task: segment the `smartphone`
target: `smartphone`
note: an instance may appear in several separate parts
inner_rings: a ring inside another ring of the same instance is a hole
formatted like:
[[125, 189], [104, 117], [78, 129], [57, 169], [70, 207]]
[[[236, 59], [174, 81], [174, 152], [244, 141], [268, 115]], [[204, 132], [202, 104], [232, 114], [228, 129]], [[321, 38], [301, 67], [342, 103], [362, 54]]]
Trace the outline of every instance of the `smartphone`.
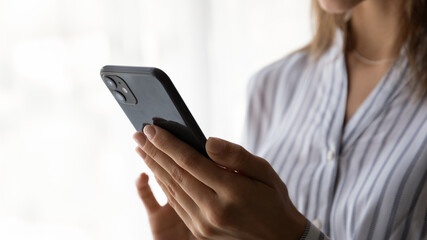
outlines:
[[165, 129], [181, 140], [185, 142], [194, 148], [203, 155], [208, 157], [205, 147], [206, 139], [203, 133], [170, 79], [163, 71], [157, 68], [147, 67], [140, 67], [118, 66], [107, 65], [101, 69], [100, 74], [103, 81], [137, 131], [142, 131], [145, 125], [150, 124], [156, 125]]

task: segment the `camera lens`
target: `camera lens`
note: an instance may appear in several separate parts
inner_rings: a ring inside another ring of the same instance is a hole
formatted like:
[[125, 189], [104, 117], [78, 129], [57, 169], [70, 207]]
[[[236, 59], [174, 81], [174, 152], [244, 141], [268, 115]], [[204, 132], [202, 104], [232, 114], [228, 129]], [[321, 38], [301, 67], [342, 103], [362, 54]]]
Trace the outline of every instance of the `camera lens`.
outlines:
[[120, 103], [125, 103], [126, 101], [126, 100], [125, 96], [121, 93], [117, 91], [113, 91], [113, 94], [117, 101], [122, 102]]
[[111, 79], [107, 77], [103, 79], [105, 80], [104, 81], [109, 88], [111, 89], [115, 89], [117, 88], [117, 84]]

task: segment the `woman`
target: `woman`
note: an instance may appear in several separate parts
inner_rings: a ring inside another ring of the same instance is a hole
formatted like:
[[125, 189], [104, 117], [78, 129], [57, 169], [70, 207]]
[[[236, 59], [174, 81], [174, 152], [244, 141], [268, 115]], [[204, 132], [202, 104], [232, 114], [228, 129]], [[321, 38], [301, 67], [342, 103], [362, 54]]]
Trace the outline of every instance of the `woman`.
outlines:
[[188, 146], [156, 126], [147, 126], [142, 133], [134, 134], [139, 145], [138, 152], [153, 172], [168, 198], [168, 204], [162, 207], [155, 200], [149, 187], [147, 175], [143, 173], [136, 184], [148, 213], [154, 239], [396, 239], [426, 239], [427, 225], [427, 52], [427, 2], [423, 0], [314, 0], [313, 4], [318, 22], [317, 33], [309, 46], [266, 67], [257, 74], [251, 82], [245, 145], [249, 152], [237, 145], [215, 138], [209, 138], [206, 148], [212, 160], [228, 169], [220, 168]]

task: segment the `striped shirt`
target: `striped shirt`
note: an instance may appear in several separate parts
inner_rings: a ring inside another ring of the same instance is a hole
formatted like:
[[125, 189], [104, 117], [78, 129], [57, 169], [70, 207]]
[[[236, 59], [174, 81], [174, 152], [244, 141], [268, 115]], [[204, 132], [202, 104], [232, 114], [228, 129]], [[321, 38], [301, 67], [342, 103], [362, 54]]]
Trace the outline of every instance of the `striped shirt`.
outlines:
[[254, 76], [249, 85], [249, 103], [245, 130], [244, 145], [251, 152], [268, 160], [287, 186], [291, 199], [299, 211], [309, 220], [302, 239], [427, 239], [427, 98], [418, 98], [413, 94], [409, 77], [409, 66], [404, 54], [397, 60], [347, 123], [343, 126], [348, 86], [342, 35], [338, 33], [333, 46], [317, 61], [310, 61], [308, 53], [303, 51], [292, 54], [264, 68]]

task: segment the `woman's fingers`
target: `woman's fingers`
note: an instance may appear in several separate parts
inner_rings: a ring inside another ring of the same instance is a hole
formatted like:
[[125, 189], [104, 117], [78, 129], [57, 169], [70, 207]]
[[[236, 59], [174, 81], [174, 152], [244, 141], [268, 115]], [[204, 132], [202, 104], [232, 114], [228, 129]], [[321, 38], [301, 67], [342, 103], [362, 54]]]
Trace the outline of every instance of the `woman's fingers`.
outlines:
[[161, 207], [155, 198], [148, 183], [149, 179], [147, 174], [143, 173], [142, 173], [136, 182], [138, 193], [148, 213], [150, 214], [161, 208]]
[[[178, 165], [173, 159], [163, 152], [155, 147], [151, 142], [146, 140], [144, 134], [139, 134], [135, 135], [135, 139], [139, 144], [142, 149], [146, 155], [145, 159], [147, 164], [157, 165], [164, 171], [157, 171], [160, 172], [166, 172], [164, 175], [170, 176], [182, 189], [185, 193], [189, 196], [201, 207], [206, 204], [210, 204], [216, 195], [212, 189], [201, 182], [196, 178]], [[150, 169], [160, 178], [164, 178], [156, 173], [156, 166], [154, 169]], [[213, 168], [218, 169], [215, 165], [212, 165]], [[154, 160], [154, 164], [152, 164], [150, 160]]]
[[[216, 191], [224, 187], [224, 182], [227, 182], [227, 179], [219, 178], [223, 176], [223, 174], [221, 174], [224, 170], [220, 168], [212, 161], [201, 154], [192, 147], [179, 139], [166, 130], [154, 125], [146, 125], [144, 128], [144, 133], [147, 137], [149, 136], [150, 140], [146, 142], [143, 148], [146, 153], [150, 155], [153, 153], [160, 152], [169, 157], [167, 159], [172, 161], [199, 181], [210, 188]], [[142, 134], [134, 134], [137, 140], [142, 138]], [[166, 162], [167, 164], [166, 168], [170, 166], [174, 166]], [[151, 152], [153, 146], [156, 149]], [[163, 159], [159, 158], [159, 162]], [[144, 144], [138, 143], [142, 146]], [[157, 162], [157, 158], [154, 157]]]
[[157, 162], [153, 160], [150, 156], [146, 155], [142, 149], [138, 147], [136, 150], [140, 156], [144, 156], [144, 160], [147, 165], [155, 175], [157, 179], [159, 179], [163, 184], [165, 189], [161, 188], [165, 191], [166, 190], [173, 198], [178, 200], [183, 208], [190, 214], [194, 215], [198, 215], [200, 211], [199, 208], [191, 198], [187, 194], [172, 178]]
[[244, 175], [254, 179], [270, 186], [272, 186], [275, 184], [271, 180], [276, 178], [276, 174], [267, 161], [257, 156], [253, 155], [241, 146], [218, 138], [211, 137], [207, 140], [206, 147], [207, 152], [211, 159], [220, 165], [232, 170], [236, 170]]
[[165, 184], [160, 180], [156, 178], [157, 181], [159, 185], [160, 186], [167, 197], [168, 201], [168, 205], [164, 206], [165, 207], [169, 207], [173, 208], [173, 209], [179, 217], [190, 231], [193, 232], [192, 227], [192, 219], [182, 206], [176, 201], [169, 191]]

